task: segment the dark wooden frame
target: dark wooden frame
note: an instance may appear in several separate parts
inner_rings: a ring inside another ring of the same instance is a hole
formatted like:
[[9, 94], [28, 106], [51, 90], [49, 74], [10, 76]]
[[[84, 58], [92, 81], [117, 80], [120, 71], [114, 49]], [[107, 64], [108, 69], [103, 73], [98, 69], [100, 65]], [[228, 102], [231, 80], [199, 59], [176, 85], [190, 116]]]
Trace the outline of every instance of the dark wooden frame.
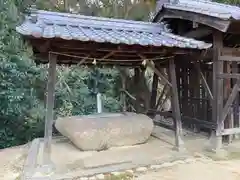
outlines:
[[220, 31], [225, 32], [227, 31], [231, 23], [231, 21], [229, 20], [224, 20], [219, 18], [208, 16], [206, 15], [193, 12], [189, 12], [175, 9], [168, 9], [162, 8], [164, 9], [160, 11], [155, 18], [154, 21], [159, 21], [169, 19], [177, 19], [188, 20], [197, 23], [203, 24], [209, 27], [211, 27]]
[[[221, 149], [223, 140], [227, 135], [229, 143], [231, 142], [234, 134], [240, 133], [239, 110], [239, 96], [240, 76], [238, 64], [240, 61], [240, 48], [233, 47], [232, 43], [228, 45], [224, 35], [235, 35], [239, 34], [240, 25], [240, 21], [231, 19], [223, 19], [210, 16], [199, 13], [175, 9], [165, 8], [163, 7], [154, 18], [154, 22], [165, 20], [175, 27], [174, 31], [180, 35], [184, 35], [188, 37], [198, 38], [200, 40], [206, 40], [209, 42], [213, 43], [213, 48], [206, 52], [203, 56], [199, 54], [197, 58], [184, 55], [188, 60], [185, 61], [185, 65], [177, 65], [177, 69], [181, 71], [178, 76], [178, 85], [180, 101], [180, 106], [182, 114], [183, 124], [196, 124], [202, 128], [208, 128], [214, 136], [216, 145], [215, 149]], [[197, 70], [199, 78], [195, 78], [189, 74], [194, 73], [194, 69]], [[189, 27], [190, 29], [182, 28], [185, 26]], [[197, 85], [193, 85], [197, 81], [199, 81]], [[212, 116], [208, 115], [210, 111]], [[197, 23], [197, 27], [193, 25]], [[207, 112], [207, 116], [203, 115]], [[194, 110], [197, 109], [197, 114]], [[192, 28], [190, 26], [192, 22]], [[207, 103], [207, 106], [203, 105]], [[192, 109], [189, 111], [186, 109]], [[199, 93], [199, 88], [201, 92]]]
[[29, 41], [33, 47], [34, 52], [36, 59], [36, 63], [48, 63], [48, 53], [50, 52], [53, 54], [57, 55], [57, 60], [58, 64], [63, 64], [70, 65], [77, 64], [84, 59], [83, 63], [81, 64], [91, 66], [93, 61], [96, 58], [97, 64], [106, 66], [110, 66], [115, 65], [132, 67], [135, 66], [142, 66], [142, 60], [139, 56], [139, 51], [145, 58], [160, 62], [166, 60], [166, 58], [169, 58], [169, 53], [170, 55], [181, 54], [193, 54], [199, 51], [195, 49], [190, 49], [178, 48], [146, 46], [136, 45], [130, 45], [105, 43], [87, 42], [83, 42], [74, 40], [68, 41], [60, 39], [36, 39], [29, 37]]
[[[156, 106], [164, 104], [164, 102], [170, 95], [173, 106], [170, 116], [174, 118], [174, 127], [172, 128], [175, 132], [176, 140], [176, 148], [179, 152], [184, 149], [184, 146], [182, 138], [182, 129], [181, 114], [179, 104], [179, 98], [176, 74], [175, 57], [180, 54], [187, 54], [191, 55], [199, 52], [200, 50], [149, 46], [145, 47], [138, 45], [115, 45], [107, 43], [84, 42], [74, 41], [69, 41], [58, 39], [35, 39], [31, 37], [25, 37], [31, 44], [37, 58], [35, 59], [36, 63], [49, 63], [49, 69], [48, 73], [49, 75], [47, 93], [47, 98], [44, 143], [44, 163], [49, 164], [51, 152], [51, 144], [54, 113], [54, 89], [56, 82], [56, 65], [61, 64], [70, 65], [74, 64], [78, 66], [84, 65], [93, 66], [113, 66], [133, 68], [135, 69], [135, 81], [137, 85], [142, 80], [142, 76], [144, 72], [144, 65], [150, 68], [154, 71], [154, 78], [153, 89], [150, 102], [151, 106], [147, 111], [154, 109], [156, 115]], [[167, 86], [166, 91], [165, 99], [156, 100], [156, 89], [158, 86], [159, 80]], [[122, 76], [122, 92], [121, 99], [124, 103], [123, 111], [127, 111], [125, 100], [126, 102], [126, 95], [131, 96], [126, 90], [125, 78]], [[139, 112], [143, 105], [141, 104], [139, 95], [137, 93], [136, 97], [132, 97], [135, 102], [136, 112]], [[167, 76], [160, 70], [162, 68], [169, 69], [169, 73]]]

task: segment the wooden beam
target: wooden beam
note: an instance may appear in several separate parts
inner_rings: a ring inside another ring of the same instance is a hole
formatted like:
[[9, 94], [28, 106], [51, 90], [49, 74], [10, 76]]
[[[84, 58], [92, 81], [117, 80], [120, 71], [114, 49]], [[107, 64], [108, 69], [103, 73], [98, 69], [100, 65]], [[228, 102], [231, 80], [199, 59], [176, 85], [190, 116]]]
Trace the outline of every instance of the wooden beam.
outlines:
[[104, 60], [110, 57], [115, 54], [115, 51], [112, 51], [108, 53], [101, 58], [101, 60]]
[[218, 30], [222, 32], [226, 32], [230, 24], [230, 21], [226, 20], [222, 20], [222, 19], [210, 16], [205, 15], [198, 13], [193, 12], [185, 11], [170, 9], [164, 9], [162, 19], [182, 19], [187, 20], [201, 24], [203, 24]]
[[[240, 127], [240, 123], [239, 112], [239, 93], [237, 93], [235, 100], [233, 104], [233, 115], [234, 123], [234, 127]], [[239, 70], [237, 62], [232, 62], [232, 73], [236, 74], [239, 73]], [[237, 80], [238, 79], [233, 79], [232, 83], [233, 82], [235, 85], [237, 81]]]
[[[126, 90], [125, 91], [123, 90], [121, 91], [124, 93], [130, 98], [135, 101], [136, 101], [136, 98], [132, 95]], [[139, 104], [140, 107], [144, 108], [144, 104], [140, 103], [142, 104]], [[136, 110], [135, 109], [135, 111], [136, 111]]]
[[140, 111], [140, 100], [139, 91], [141, 91], [140, 86], [141, 77], [141, 73], [140, 68], [135, 68], [134, 71], [134, 80], [135, 90], [136, 96], [136, 100], [134, 104], [134, 108], [135, 107], [137, 113], [141, 112]]
[[238, 73], [230, 73], [232, 74], [228, 73], [220, 73], [222, 74], [218, 74], [217, 77], [223, 79], [229, 79], [233, 78], [236, 79], [240, 79], [240, 74]]
[[228, 129], [223, 129], [221, 133], [223, 135], [228, 135], [239, 134], [240, 132], [240, 128], [232, 128]]
[[226, 57], [222, 58], [223, 60], [234, 59], [231, 57], [235, 57], [240, 58], [237, 56], [240, 56], [240, 48], [235, 48], [225, 47], [222, 49], [221, 56], [225, 56]]
[[133, 100], [136, 101], [136, 98], [132, 95], [126, 90], [122, 89], [122, 93], [123, 92], [129, 97]]
[[[51, 39], [51, 50], [58, 48], [65, 49], [60, 52], [65, 51], [66, 51], [66, 49], [72, 50], [76, 50], [81, 51], [79, 50], [99, 51], [105, 51], [109, 52], [110, 51], [114, 51], [126, 53], [137, 53], [141, 52], [141, 54], [152, 54], [152, 53], [160, 55], [162, 54], [166, 54], [169, 52], [178, 53], [182, 54], [183, 53], [198, 52], [198, 50], [196, 49], [187, 49], [175, 47], [165, 47], [147, 46], [135, 45], [117, 44], [107, 43], [87, 42], [83, 42], [76, 40], [72, 40], [68, 41], [60, 39]], [[43, 44], [47, 41], [50, 41], [45, 39], [41, 39], [29, 38], [31, 44], [35, 47], [41, 46]]]
[[227, 61], [234, 62], [232, 61], [239, 62], [240, 62], [240, 57], [236, 57], [228, 55], [222, 55], [224, 56], [220, 56], [219, 59], [221, 61]]
[[[102, 55], [104, 56], [98, 57], [91, 57], [90, 58], [91, 54], [82, 56], [77, 55], [68, 53], [56, 52], [52, 51], [49, 53], [57, 55], [60, 57], [62, 56], [65, 57], [70, 57], [72, 59], [74, 58], [84, 60], [90, 59], [94, 60], [92, 59], [97, 59], [98, 61], [102, 61], [106, 60], [111, 61], [115, 61], [117, 60], [107, 59], [108, 58], [115, 54], [115, 51], [107, 52], [109, 53]], [[141, 61], [140, 59], [138, 60], [136, 59], [131, 60], [133, 61]], [[122, 61], [128, 61], [128, 60], [119, 60]], [[129, 62], [130, 61], [131, 61], [130, 59]]]
[[230, 108], [230, 107], [235, 99], [237, 94], [239, 91], [240, 79], [238, 79], [232, 90], [231, 94], [230, 94], [228, 99], [224, 107], [221, 112], [221, 123], [223, 123], [225, 119], [229, 112]]
[[[135, 97], [132, 95], [126, 90], [122, 90], [123, 94], [124, 93], [130, 98], [135, 101], [137, 100], [136, 97]], [[139, 106], [144, 108], [144, 105], [143, 104], [139, 104]]]
[[203, 85], [209, 97], [211, 105], [213, 104], [213, 96], [209, 86], [201, 70], [200, 64], [198, 62], [196, 63], [195, 64], [195, 65], [200, 76], [203, 82]]
[[43, 158], [43, 162], [48, 165], [50, 163], [51, 153], [52, 134], [54, 113], [54, 102], [55, 92], [56, 74], [56, 70], [57, 56], [52, 54], [49, 54], [49, 62], [48, 77], [47, 90], [46, 107], [45, 124], [44, 139]]
[[164, 96], [165, 91], [166, 91], [168, 86], [166, 85], [168, 84], [165, 84], [159, 96], [158, 100], [156, 104], [155, 109], [158, 109], [159, 104], [160, 106], [161, 101]]
[[161, 79], [162, 80], [171, 87], [172, 87], [172, 85], [166, 77], [155, 67], [152, 63], [147, 60], [146, 61], [146, 65], [151, 69], [155, 72], [153, 73], [156, 73]]
[[183, 35], [184, 37], [193, 38], [197, 38], [195, 39], [201, 38], [205, 36], [210, 35], [212, 32], [212, 30], [208, 28], [197, 28], [197, 29], [190, 31]]
[[168, 88], [165, 95], [165, 97], [161, 102], [159, 106], [160, 110], [164, 109], [163, 108], [164, 103], [165, 105], [165, 101], [166, 103], [168, 99], [171, 95], [171, 92]]
[[[172, 119], [173, 116], [171, 112], [167, 111], [155, 111], [157, 112], [154, 111], [154, 113], [158, 115], [163, 116], [166, 118], [171, 117]], [[153, 112], [153, 110], [150, 109], [149, 111], [150, 113]]]
[[[224, 81], [224, 102], [226, 102], [228, 98], [231, 93], [231, 79], [227, 78], [225, 78]], [[233, 121], [232, 112], [231, 113], [227, 115], [224, 121], [224, 128], [234, 128]], [[231, 66], [230, 62], [224, 62], [224, 71], [226, 74], [230, 74], [231, 72]], [[232, 142], [233, 136], [231, 135], [230, 134], [227, 138], [228, 142], [230, 143]], [[232, 108], [230, 109], [232, 110]]]
[[149, 68], [153, 70], [155, 74], [156, 74], [167, 84], [171, 87], [172, 87], [172, 85], [164, 75], [156, 68], [154, 63], [153, 61], [151, 62], [144, 56], [142, 54], [138, 54], [141, 59], [142, 57], [142, 59], [146, 64]]
[[[85, 59], [84, 64], [90, 64], [94, 61], [97, 61], [98, 64], [108, 64], [106, 63], [118, 65], [119, 64], [132, 64], [133, 66], [136, 65], [142, 65], [142, 59], [137, 56], [134, 58], [130, 58], [126, 57], [125, 59], [120, 59], [113, 54], [111, 53], [107, 54], [103, 54], [104, 57], [100, 56], [96, 57], [92, 54], [90, 52], [90, 55], [84, 55], [80, 56], [71, 54], [65, 54], [57, 52], [51, 52], [54, 54], [58, 55], [57, 63], [60, 64], [77, 64], [83, 59]], [[36, 57], [35, 61], [38, 62], [44, 63], [48, 62], [47, 58], [47, 54], [46, 53], [43, 57], [42, 55], [44, 54], [39, 54], [34, 57]], [[160, 62], [160, 63], [164, 61], [165, 58], [163, 57], [155, 56], [151, 58], [149, 56], [149, 60], [151, 60], [155, 62], [156, 63]], [[112, 57], [109, 56], [112, 55]], [[165, 63], [166, 66], [167, 63]], [[165, 66], [164, 65], [164, 64], [161, 65]]]
[[[94, 52], [107, 52], [114, 51], [118, 54], [119, 53], [127, 55], [130, 54], [135, 55], [140, 52], [145, 56], [153, 55], [156, 56], [163, 56], [167, 54], [167, 53], [178, 54], [193, 54], [197, 52], [198, 52], [198, 50], [192, 49], [193, 50], [187, 49], [182, 49], [175, 47], [164, 48], [162, 47], [149, 47], [147, 48], [143, 46], [135, 45], [130, 46], [128, 45], [115, 45], [108, 43], [100, 43], [102, 44], [97, 43], [87, 42], [71, 41], [67, 41], [59, 39], [54, 39], [50, 41], [51, 48], [49, 49], [48, 49], [46, 53], [49, 51], [64, 52], [81, 52], [81, 51], [86, 54], [88, 54]], [[240, 48], [234, 48], [224, 47], [222, 50], [222, 55], [239, 56], [240, 56]], [[35, 47], [44, 46], [49, 43], [49, 40], [43, 39], [30, 39], [30, 43]], [[213, 50], [212, 48], [211, 48], [207, 50], [207, 54], [206, 57], [208, 57], [212, 58]]]
[[[81, 58], [91, 54], [92, 57], [101, 59], [101, 58], [109, 53], [113, 52], [111, 58], [107, 57], [104, 59], [110, 59], [119, 58], [116, 60], [120, 60], [125, 61], [129, 59], [129, 60], [136, 61], [141, 61], [141, 60], [137, 54], [133, 52], [129, 52], [114, 51], [108, 50], [110, 51], [101, 51], [97, 49], [98, 50], [83, 50], [85, 49], [79, 50], [70, 50], [72, 49], [65, 51], [67, 50], [62, 49], [58, 48], [60, 49], [54, 49], [50, 52], [57, 52], [62, 54], [63, 56], [64, 54], [79, 57]], [[143, 54], [150, 59], [152, 58], [156, 58], [163, 59], [165, 56], [165, 54], [147, 53]], [[48, 52], [44, 53], [47, 54], [47, 53]], [[43, 52], [42, 54], [44, 54]]]
[[123, 105], [122, 110], [123, 112], [127, 111], [126, 96], [126, 94], [124, 93], [126, 91], [126, 70], [124, 69], [120, 69], [121, 80], [122, 88], [122, 89], [124, 92], [122, 92], [121, 93], [121, 97], [122, 107]]
[[188, 100], [189, 91], [188, 74], [188, 69], [187, 65], [184, 64], [181, 68], [182, 72], [181, 83], [181, 89], [179, 89], [183, 92], [181, 93], [182, 95], [180, 101], [182, 105], [182, 109], [180, 110], [183, 112], [181, 113], [186, 115], [189, 109]]
[[172, 86], [171, 90], [172, 92], [172, 110], [174, 115], [175, 133], [175, 141], [177, 150], [180, 151], [184, 150], [184, 144], [182, 138], [182, 127], [181, 116], [179, 104], [178, 91], [177, 83], [176, 78], [176, 72], [174, 58], [172, 58], [171, 60], [170, 58], [169, 64], [170, 80], [171, 78]]
[[213, 36], [213, 98], [214, 98], [213, 102], [212, 111], [212, 118], [217, 124], [216, 135], [217, 135], [215, 140], [216, 146], [216, 150], [218, 150], [222, 148], [222, 139], [221, 132], [224, 128], [223, 124], [221, 120], [221, 113], [223, 106], [223, 81], [222, 79], [218, 79], [217, 76], [218, 73], [223, 73], [223, 62], [221, 61], [219, 61], [219, 56], [220, 56], [223, 45], [223, 36], [221, 32], [219, 31], [214, 31]]
[[[106, 60], [104, 61], [99, 62], [95, 65], [100, 66], [111, 66], [109, 67], [116, 66], [131, 67], [135, 68], [133, 67], [141, 67], [142, 65], [142, 63], [140, 62], [136, 63], [132, 62], [124, 62], [114, 61], [116, 62], [110, 61], [110, 62]], [[65, 60], [57, 61], [57, 64], [71, 65], [75, 65], [74, 66], [78, 64], [82, 60], [72, 60], [69, 59]], [[85, 66], [92, 66], [93, 64], [93, 60], [89, 61], [90, 60], [86, 60], [80, 65]], [[47, 64], [48, 62], [48, 60], [40, 59], [38, 59], [34, 61], [38, 64], [42, 63], [43, 64]]]
[[217, 125], [215, 123], [201, 119], [191, 117], [183, 115], [182, 118], [184, 121], [184, 122], [188, 122], [196, 124], [201, 127], [203, 127], [208, 129], [215, 130]]
[[[234, 61], [240, 61], [238, 60], [240, 56], [240, 48], [223, 47], [222, 47], [220, 56], [223, 61], [229, 61], [229, 59], [232, 59]], [[206, 50], [206, 54], [204, 55], [204, 59], [202, 60], [208, 60], [210, 59], [211, 61], [214, 53], [214, 47], [212, 48], [208, 48], [210, 49]]]
[[152, 85], [152, 89], [150, 101], [150, 107], [151, 109], [155, 109], [156, 105], [156, 101], [158, 88], [158, 75], [155, 73], [154, 73]]
[[[162, 127], [166, 129], [173, 130], [174, 131], [175, 130], [173, 126], [172, 128], [172, 126], [162, 122], [158, 120], [159, 121], [155, 120], [157, 121], [154, 121], [154, 125]], [[151, 135], [154, 137], [154, 134]], [[158, 138], [157, 136], [156, 138]]]
[[37, 49], [40, 51], [38, 52], [44, 53], [48, 52], [48, 51], [50, 48], [50, 40], [46, 41], [45, 40], [44, 44], [40, 45], [42, 46], [37, 46]]

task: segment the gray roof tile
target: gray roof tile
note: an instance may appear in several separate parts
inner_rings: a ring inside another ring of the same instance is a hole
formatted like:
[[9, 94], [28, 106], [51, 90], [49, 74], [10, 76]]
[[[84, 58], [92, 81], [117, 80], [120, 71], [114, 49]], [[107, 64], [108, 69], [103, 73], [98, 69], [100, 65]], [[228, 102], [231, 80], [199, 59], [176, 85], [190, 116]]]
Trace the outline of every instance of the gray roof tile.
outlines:
[[232, 18], [232, 19], [239, 20], [240, 18], [240, 8], [236, 6], [220, 3], [209, 1], [211, 0], [178, 0], [178, 2], [176, 3], [164, 3], [163, 7], [165, 8], [172, 9], [181, 10], [185, 11], [194, 12], [210, 16], [222, 19], [224, 19], [228, 20]]
[[161, 23], [142, 22], [136, 21], [125, 20], [106, 18], [95, 17], [71, 14], [43, 11], [37, 11], [32, 15], [26, 17], [25, 21], [19, 26], [15, 29], [21, 34], [27, 36], [32, 36], [36, 38], [59, 38], [67, 40], [92, 41], [102, 43], [125, 44], [131, 45], [136, 44], [144, 46], [166, 46], [170, 47], [191, 48], [205, 49], [211, 47], [211, 44], [205, 43], [201, 41], [196, 40], [175, 35], [171, 33], [165, 24]]

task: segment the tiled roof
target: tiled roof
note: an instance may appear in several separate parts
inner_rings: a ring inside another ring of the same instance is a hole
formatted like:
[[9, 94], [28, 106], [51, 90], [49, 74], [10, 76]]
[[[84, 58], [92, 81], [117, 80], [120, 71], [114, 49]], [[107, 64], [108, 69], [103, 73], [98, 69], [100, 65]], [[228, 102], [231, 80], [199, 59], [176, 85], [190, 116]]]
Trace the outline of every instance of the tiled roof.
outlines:
[[170, 47], [191, 48], [205, 49], [210, 47], [211, 44], [206, 43], [192, 39], [179, 36], [172, 34], [164, 23], [159, 23], [143, 22], [135, 21], [105, 18], [79, 15], [44, 11], [39, 10], [34, 13], [26, 17], [25, 21], [21, 25], [16, 28], [17, 32], [25, 36], [32, 36], [36, 38], [59, 38], [67, 40], [92, 41], [100, 43], [126, 44], [131, 45], [136, 44], [144, 46], [166, 46]]
[[163, 7], [165, 8], [193, 12], [210, 16], [222, 19], [226, 19], [227, 20], [231, 19], [240, 20], [240, 8], [236, 6], [220, 3], [209, 1], [211, 0], [178, 0], [178, 2], [176, 3], [164, 3]]

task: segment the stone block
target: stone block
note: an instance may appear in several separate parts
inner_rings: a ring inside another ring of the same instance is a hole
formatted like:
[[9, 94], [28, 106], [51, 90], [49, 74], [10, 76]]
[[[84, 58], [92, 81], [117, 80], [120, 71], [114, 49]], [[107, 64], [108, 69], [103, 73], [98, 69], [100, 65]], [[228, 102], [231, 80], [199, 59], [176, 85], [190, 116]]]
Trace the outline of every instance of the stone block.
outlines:
[[125, 113], [105, 113], [92, 115], [82, 116], [76, 116], [60, 118], [56, 120], [55, 126], [58, 131], [64, 136], [70, 139], [80, 150], [84, 151], [88, 151], [93, 150], [98, 151], [105, 150], [111, 147], [128, 146], [145, 143], [149, 138], [153, 130], [153, 120], [147, 116], [143, 114], [139, 114], [127, 112]]

